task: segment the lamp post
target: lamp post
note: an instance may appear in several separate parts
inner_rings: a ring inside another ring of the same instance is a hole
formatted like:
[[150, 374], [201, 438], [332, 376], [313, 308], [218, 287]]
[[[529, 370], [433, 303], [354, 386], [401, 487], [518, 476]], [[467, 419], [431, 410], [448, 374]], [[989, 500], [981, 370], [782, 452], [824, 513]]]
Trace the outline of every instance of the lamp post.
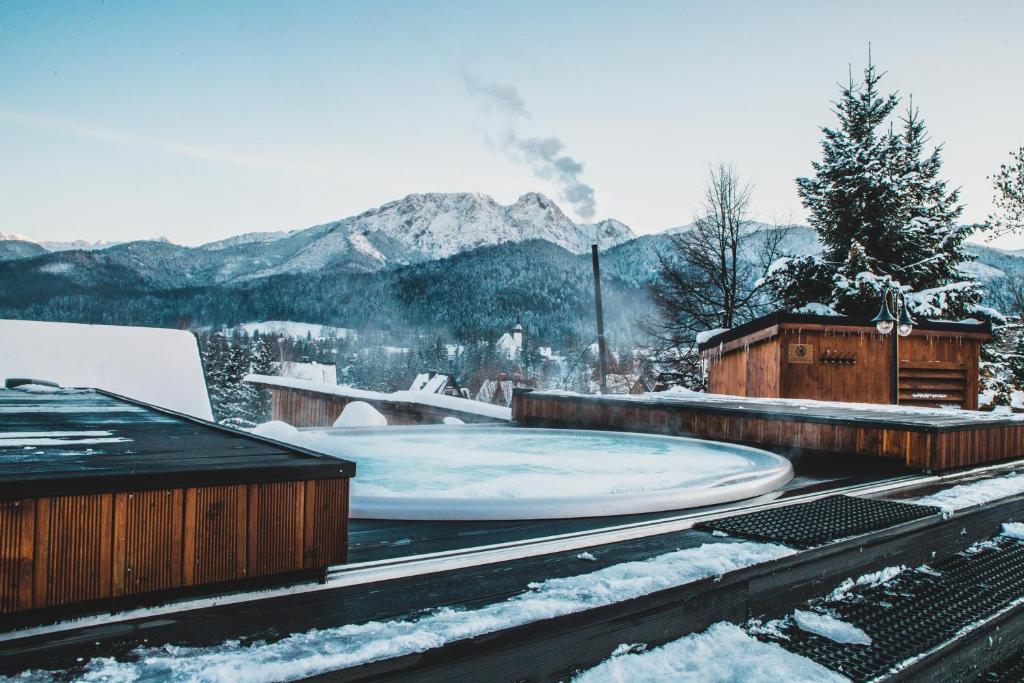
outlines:
[[883, 335], [891, 335], [892, 341], [891, 376], [891, 389], [890, 393], [891, 403], [895, 405], [899, 403], [899, 339], [910, 335], [916, 322], [910, 316], [904, 293], [897, 287], [886, 288], [883, 294], [879, 313], [872, 320], [878, 332]]

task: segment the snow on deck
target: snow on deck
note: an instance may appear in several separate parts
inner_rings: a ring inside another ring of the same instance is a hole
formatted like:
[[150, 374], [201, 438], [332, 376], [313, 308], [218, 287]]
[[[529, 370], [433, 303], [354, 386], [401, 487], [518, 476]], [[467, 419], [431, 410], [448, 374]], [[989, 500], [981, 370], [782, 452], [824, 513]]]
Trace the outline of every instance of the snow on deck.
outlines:
[[[424, 651], [459, 640], [619, 602], [793, 555], [797, 551], [780, 545], [749, 542], [707, 544], [656, 556], [646, 560], [615, 564], [590, 573], [550, 579], [530, 584], [525, 591], [505, 600], [474, 609], [439, 608], [416, 619], [366, 622], [293, 634], [272, 643], [231, 640], [215, 646], [195, 647], [172, 645], [139, 648], [130, 653], [130, 662], [109, 657], [96, 657], [85, 665], [85, 680], [232, 681], [242, 679], [250, 682], [293, 680], [333, 670]], [[41, 672], [29, 672], [23, 676], [42, 678]]]
[[605, 683], [611, 681], [638, 683], [662, 683], [666, 681], [696, 683], [753, 683], [783, 681], [799, 681], [807, 683], [846, 681], [850, 680], [808, 659], [788, 651], [776, 644], [759, 641], [749, 635], [741, 627], [725, 622], [718, 622], [700, 634], [692, 634], [647, 651], [634, 652], [628, 646], [616, 651], [611, 658], [575, 677], [572, 683]]
[[413, 403], [504, 420], [512, 420], [511, 408], [488, 404], [463, 398], [429, 393], [422, 391], [411, 391], [405, 390], [388, 393], [358, 389], [346, 386], [333, 386], [299, 379], [260, 375], [247, 375], [245, 381], [344, 397], [357, 400]]
[[[651, 392], [640, 394], [613, 394], [609, 398], [640, 403], [662, 404], [699, 402], [711, 405], [719, 404], [731, 407], [740, 404], [755, 407], [786, 407], [802, 410], [860, 411], [878, 414], [880, 418], [896, 416], [926, 418], [930, 417], [953, 418], [984, 422], [1024, 421], [1024, 414], [1011, 414], [966, 410], [958, 408], [933, 408], [885, 404], [824, 401], [810, 399], [768, 398], [704, 393], [676, 387], [660, 392]], [[559, 390], [536, 390], [532, 395], [560, 397], [591, 398], [595, 395]]]
[[953, 511], [1024, 493], [1024, 476], [1013, 473], [1003, 477], [992, 478], [956, 486], [907, 502], [938, 507], [947, 512]]
[[195, 336], [188, 332], [170, 329], [13, 320], [0, 320], [0, 382], [9, 378], [28, 378], [52, 381], [66, 387], [84, 387], [101, 389], [147, 403], [203, 419], [213, 420]]

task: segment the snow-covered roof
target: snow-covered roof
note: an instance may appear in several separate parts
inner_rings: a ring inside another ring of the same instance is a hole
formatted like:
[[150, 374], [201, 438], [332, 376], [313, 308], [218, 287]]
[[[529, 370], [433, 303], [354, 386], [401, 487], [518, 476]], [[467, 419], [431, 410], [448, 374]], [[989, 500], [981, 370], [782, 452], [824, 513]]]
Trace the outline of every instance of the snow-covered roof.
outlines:
[[260, 375], [247, 375], [245, 381], [274, 386], [278, 386], [334, 395], [368, 401], [383, 401], [413, 403], [505, 420], [511, 420], [511, 409], [483, 403], [464, 398], [430, 393], [422, 391], [399, 391], [388, 393], [364, 390], [343, 386], [333, 386], [304, 380], [281, 377]]
[[9, 378], [28, 378], [52, 381], [67, 387], [88, 387], [102, 389], [140, 401], [208, 420], [213, 420], [195, 336], [188, 332], [170, 329], [13, 320], [0, 320], [0, 381]]
[[333, 385], [337, 385], [336, 368], [335, 364], [322, 364], [315, 362], [284, 361], [284, 362], [274, 364], [281, 376]]

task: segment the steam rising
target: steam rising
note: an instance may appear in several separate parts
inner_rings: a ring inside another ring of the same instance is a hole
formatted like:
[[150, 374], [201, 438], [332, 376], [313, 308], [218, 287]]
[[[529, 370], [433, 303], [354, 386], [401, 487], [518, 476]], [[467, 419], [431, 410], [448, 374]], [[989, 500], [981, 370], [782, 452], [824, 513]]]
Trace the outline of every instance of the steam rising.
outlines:
[[466, 74], [464, 79], [467, 90], [486, 110], [497, 113], [504, 123], [504, 130], [499, 139], [500, 146], [512, 159], [529, 165], [536, 177], [555, 181], [559, 186], [561, 199], [570, 204], [579, 217], [588, 220], [594, 218], [596, 206], [593, 188], [581, 180], [584, 165], [574, 158], [563, 153], [564, 143], [557, 137], [522, 137], [516, 132], [515, 121], [530, 118], [525, 102], [514, 86], [490, 82], [484, 82], [472, 74]]

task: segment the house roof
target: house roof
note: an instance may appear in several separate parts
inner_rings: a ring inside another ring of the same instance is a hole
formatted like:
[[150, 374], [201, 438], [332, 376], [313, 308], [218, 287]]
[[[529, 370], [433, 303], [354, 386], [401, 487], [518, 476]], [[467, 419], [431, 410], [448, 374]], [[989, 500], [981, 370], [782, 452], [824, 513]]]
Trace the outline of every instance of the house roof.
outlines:
[[[781, 311], [764, 316], [714, 335], [698, 344], [698, 350], [702, 352], [728, 342], [738, 340], [777, 325], [820, 325], [834, 327], [848, 327], [875, 328], [869, 317], [839, 316], [783, 312]], [[915, 331], [963, 334], [973, 334], [991, 337], [991, 324], [987, 322], [976, 323], [923, 320], [918, 320], [915, 326]]]

